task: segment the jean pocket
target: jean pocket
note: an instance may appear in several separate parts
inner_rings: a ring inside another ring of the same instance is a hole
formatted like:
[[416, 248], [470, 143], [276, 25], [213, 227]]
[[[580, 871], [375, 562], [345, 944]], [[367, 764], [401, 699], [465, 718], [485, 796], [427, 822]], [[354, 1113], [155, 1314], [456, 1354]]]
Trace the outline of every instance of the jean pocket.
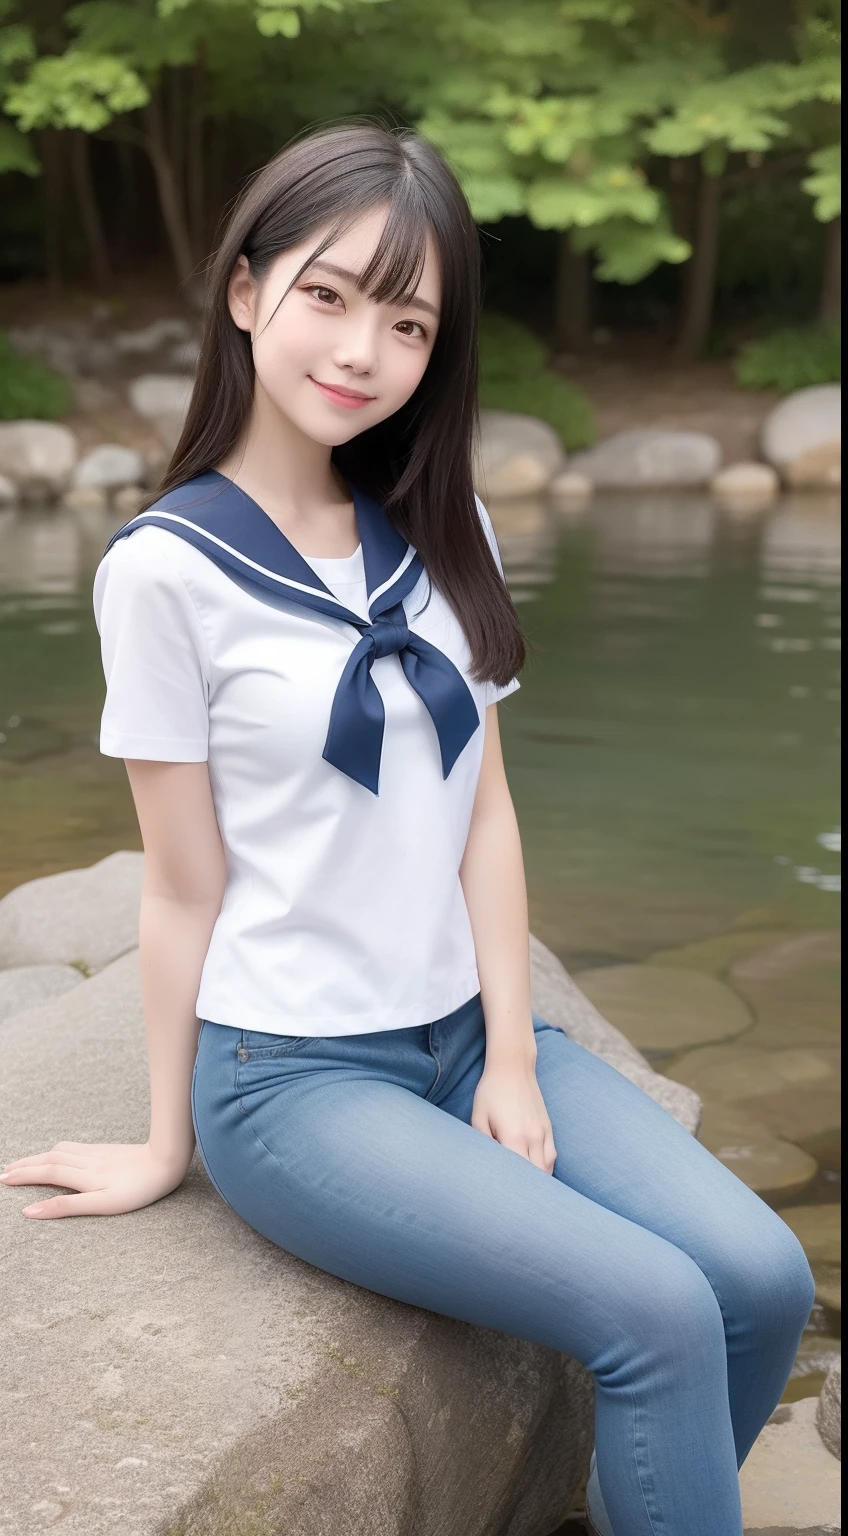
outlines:
[[236, 1052], [240, 1064], [269, 1061], [291, 1054], [306, 1046], [312, 1041], [314, 1037], [276, 1034], [242, 1029]]

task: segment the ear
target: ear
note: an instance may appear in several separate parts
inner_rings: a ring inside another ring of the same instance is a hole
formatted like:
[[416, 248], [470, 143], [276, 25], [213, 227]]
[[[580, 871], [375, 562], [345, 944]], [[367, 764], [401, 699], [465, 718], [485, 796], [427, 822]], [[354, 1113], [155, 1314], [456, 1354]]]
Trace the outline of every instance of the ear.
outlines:
[[243, 330], [252, 332], [254, 320], [256, 290], [250, 275], [248, 262], [245, 255], [240, 254], [232, 270], [228, 284], [227, 295], [229, 310], [236, 325]]

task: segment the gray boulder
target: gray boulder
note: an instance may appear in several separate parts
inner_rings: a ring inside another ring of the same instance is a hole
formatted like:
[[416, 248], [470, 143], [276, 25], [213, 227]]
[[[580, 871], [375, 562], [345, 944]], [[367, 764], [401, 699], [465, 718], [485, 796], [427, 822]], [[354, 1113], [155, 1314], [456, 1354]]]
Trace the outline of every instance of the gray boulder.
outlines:
[[7, 476], [0, 474], [0, 507], [12, 505], [17, 500], [17, 488]]
[[566, 455], [562, 442], [555, 430], [547, 423], [533, 417], [501, 410], [487, 409], [480, 412], [480, 439], [475, 451], [474, 472], [475, 487], [482, 500], [537, 494], [545, 489], [553, 477], [565, 467]]
[[175, 445], [182, 430], [194, 384], [194, 377], [189, 374], [151, 374], [139, 375], [130, 383], [128, 392], [130, 403], [136, 412], [150, 422], [164, 447], [171, 450]]
[[819, 1400], [816, 1413], [816, 1424], [823, 1442], [834, 1456], [841, 1461], [841, 1357], [830, 1366]]
[[52, 964], [81, 966], [84, 971], [96, 971], [137, 945], [139, 908], [143, 867], [143, 853], [119, 851], [87, 868], [71, 870], [29, 881], [8, 892], [0, 901], [0, 968]]
[[27, 500], [54, 499], [69, 484], [78, 454], [77, 438], [69, 428], [54, 422], [22, 419], [0, 424], [0, 472], [15, 484], [22, 498]]
[[82, 982], [84, 978], [81, 971], [71, 966], [47, 964], [13, 967], [0, 971], [0, 1020], [21, 1013], [69, 990]]
[[568, 462], [570, 470], [587, 475], [597, 487], [607, 488], [700, 486], [711, 482], [721, 466], [722, 452], [719, 443], [707, 434], [658, 428], [644, 428], [622, 431], [599, 443], [593, 449], [573, 455]]
[[73, 474], [73, 484], [78, 487], [94, 487], [109, 490], [121, 487], [141, 485], [144, 481], [146, 472], [145, 460], [134, 450], [118, 444], [102, 444], [87, 454], [77, 465]]
[[763, 457], [777, 468], [790, 483], [809, 483], [808, 476], [815, 464], [820, 464], [824, 484], [839, 484], [827, 473], [835, 458], [837, 465], [841, 448], [841, 385], [835, 383], [810, 387], [794, 392], [781, 401], [767, 416], [761, 429], [760, 444]]
[[[19, 1215], [41, 1192], [33, 1186], [6, 1188], [0, 1199], [11, 1259], [1, 1372], [15, 1412], [4, 1414], [0, 1442], [9, 1469], [3, 1510], [12, 1532], [30, 1530], [33, 1518], [97, 1536], [119, 1530], [130, 1536], [257, 1530], [317, 1536], [546, 1536], [564, 1518], [585, 1475], [594, 1434], [594, 1388], [590, 1374], [569, 1356], [382, 1297], [313, 1268], [258, 1235], [219, 1199], [196, 1154], [185, 1181], [170, 1197], [119, 1219], [76, 1217], [46, 1228]], [[66, 994], [26, 1013], [26, 1028], [4, 1025], [3, 1161], [49, 1148], [59, 1139], [140, 1142], [148, 1133], [148, 1082], [137, 949], [130, 951]], [[655, 1077], [645, 1060], [582, 996], [552, 952], [532, 939], [533, 1006], [537, 1011], [651, 1092], [692, 1129], [698, 1099], [689, 1090]], [[125, 886], [136, 890], [142, 855], [120, 854], [80, 872], [73, 905], [95, 896], [89, 916], [96, 931], [107, 887], [128, 914]]]

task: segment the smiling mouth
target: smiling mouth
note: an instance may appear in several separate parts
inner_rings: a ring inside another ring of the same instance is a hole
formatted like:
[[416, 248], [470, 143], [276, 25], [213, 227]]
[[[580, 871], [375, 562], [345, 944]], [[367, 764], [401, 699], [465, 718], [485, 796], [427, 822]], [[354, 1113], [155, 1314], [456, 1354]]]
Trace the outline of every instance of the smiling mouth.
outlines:
[[348, 389], [344, 387], [330, 385], [309, 376], [312, 382], [327, 396], [333, 398], [339, 403], [351, 406], [363, 405], [372, 401], [376, 398], [358, 391]]

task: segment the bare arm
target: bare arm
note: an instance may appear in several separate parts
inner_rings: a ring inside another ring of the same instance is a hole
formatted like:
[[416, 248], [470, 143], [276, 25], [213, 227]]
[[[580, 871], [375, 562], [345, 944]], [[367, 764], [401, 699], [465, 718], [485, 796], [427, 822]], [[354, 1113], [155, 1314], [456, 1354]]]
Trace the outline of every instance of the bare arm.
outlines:
[[190, 1087], [199, 1029], [195, 1006], [202, 968], [223, 897], [226, 871], [224, 854], [214, 808], [206, 763], [171, 763], [127, 759], [127, 767], [145, 851], [145, 862], [139, 926], [140, 968], [150, 1072], [151, 1116], [149, 1143], [153, 1152], [185, 1177], [195, 1142], [190, 1107]]
[[127, 759], [126, 764], [137, 812], [145, 854], [139, 929], [141, 982], [149, 1060], [151, 1105], [150, 1133], [147, 1143], [96, 1145], [63, 1140], [47, 1151], [11, 1161], [2, 1177], [5, 1185], [57, 1185], [77, 1193], [61, 1194], [23, 1210], [36, 1219], [93, 1214], [118, 1214], [145, 1206], [173, 1191], [185, 1178], [195, 1145], [189, 1092], [199, 1031], [195, 1008], [201, 971], [224, 893], [226, 866], [205, 762], [167, 762]]
[[535, 1076], [536, 1047], [531, 1011], [528, 907], [519, 830], [503, 764], [496, 703], [487, 707], [483, 756], [470, 827], [459, 873], [473, 934], [486, 1031], [486, 1063], [473, 1100], [472, 1125], [551, 1173], [556, 1157], [550, 1120]]

